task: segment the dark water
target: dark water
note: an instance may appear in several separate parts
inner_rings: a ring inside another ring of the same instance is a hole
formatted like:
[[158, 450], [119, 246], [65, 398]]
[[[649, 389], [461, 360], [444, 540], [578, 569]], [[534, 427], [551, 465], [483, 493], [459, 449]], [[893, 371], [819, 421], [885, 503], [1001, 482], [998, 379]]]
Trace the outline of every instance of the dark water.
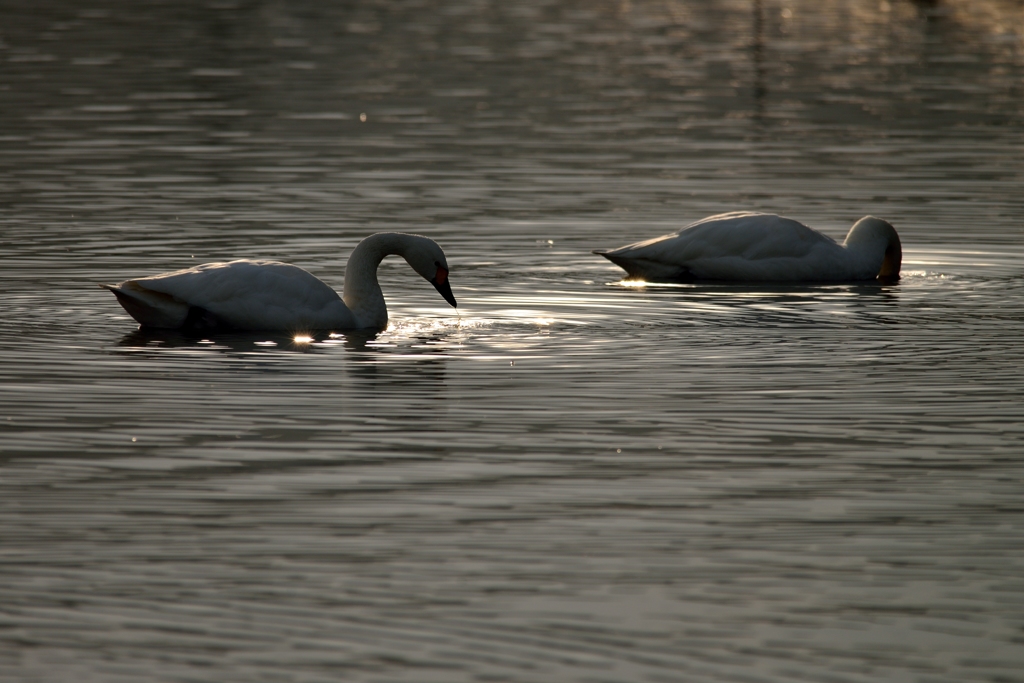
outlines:
[[[452, 2], [0, 3], [0, 679], [15, 681], [950, 681], [1023, 681], [1024, 659], [1024, 11], [1019, 3], [988, 1]], [[271, 335], [143, 336], [100, 283], [231, 257], [272, 257], [301, 265], [340, 288], [348, 252], [365, 235], [382, 229], [428, 233], [447, 250], [459, 316], [399, 260], [380, 270], [393, 322], [385, 333], [297, 341]], [[618, 270], [589, 251], [664, 233], [709, 214], [738, 208], [782, 212], [838, 237], [865, 213], [890, 219], [904, 239], [904, 277], [897, 285], [623, 287]]]

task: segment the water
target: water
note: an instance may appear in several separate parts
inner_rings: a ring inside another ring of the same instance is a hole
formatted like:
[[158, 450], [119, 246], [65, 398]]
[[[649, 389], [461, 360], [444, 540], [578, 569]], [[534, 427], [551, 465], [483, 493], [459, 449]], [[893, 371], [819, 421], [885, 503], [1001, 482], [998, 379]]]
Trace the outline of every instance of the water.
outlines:
[[[3, 4], [0, 10], [0, 308], [0, 679], [16, 681], [1021, 681], [1024, 668], [1024, 464], [1024, 247], [1022, 243], [1024, 12], [1012, 1], [558, 2], [234, 3]], [[458, 314], [399, 260], [380, 269], [393, 323], [386, 332], [297, 340], [273, 335], [143, 336], [100, 283], [226, 258], [271, 257], [301, 265], [340, 288], [348, 252], [367, 233], [391, 229], [428, 233], [447, 250]], [[904, 277], [896, 286], [623, 286], [617, 268], [590, 254], [734, 208], [782, 212], [838, 237], [864, 213], [890, 219], [904, 239]]]

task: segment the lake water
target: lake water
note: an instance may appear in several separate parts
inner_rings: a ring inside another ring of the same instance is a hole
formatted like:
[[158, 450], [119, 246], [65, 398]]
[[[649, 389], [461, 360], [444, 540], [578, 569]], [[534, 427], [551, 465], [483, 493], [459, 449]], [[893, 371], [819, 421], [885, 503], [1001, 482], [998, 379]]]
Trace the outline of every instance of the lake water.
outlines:
[[[1017, 1], [605, 0], [130, 3], [0, 3], [0, 680], [45, 682], [324, 681], [735, 682], [1024, 681], [1024, 9]], [[392, 321], [386, 332], [296, 340], [273, 335], [146, 336], [98, 284], [227, 258], [268, 257], [298, 264], [340, 288], [348, 253], [364, 235], [385, 229], [427, 233], [447, 251], [457, 313], [399, 259], [380, 268]], [[781, 212], [839, 238], [865, 213], [890, 219], [903, 237], [905, 277], [895, 286], [624, 286], [619, 269], [589, 252], [659, 235], [710, 214], [739, 209]]]

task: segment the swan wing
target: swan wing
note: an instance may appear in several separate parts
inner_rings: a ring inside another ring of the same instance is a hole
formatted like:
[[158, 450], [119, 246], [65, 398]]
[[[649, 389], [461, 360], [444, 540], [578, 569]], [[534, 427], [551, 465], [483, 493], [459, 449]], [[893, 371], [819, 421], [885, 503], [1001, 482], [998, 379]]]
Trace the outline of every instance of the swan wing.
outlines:
[[847, 269], [845, 250], [832, 239], [794, 220], [772, 214], [734, 212], [709, 217], [685, 227], [678, 232], [600, 253], [627, 270], [630, 276], [645, 279], [712, 279], [758, 281], [831, 280], [844, 278]]
[[[132, 316], [144, 325], [159, 327], [183, 327], [198, 310], [205, 322], [241, 330], [285, 330], [290, 331], [355, 327], [354, 319], [335, 291], [310, 273], [296, 266], [272, 261], [239, 260], [223, 263], [209, 263], [178, 271], [126, 281], [111, 289]], [[139, 312], [125, 305], [127, 298]]]

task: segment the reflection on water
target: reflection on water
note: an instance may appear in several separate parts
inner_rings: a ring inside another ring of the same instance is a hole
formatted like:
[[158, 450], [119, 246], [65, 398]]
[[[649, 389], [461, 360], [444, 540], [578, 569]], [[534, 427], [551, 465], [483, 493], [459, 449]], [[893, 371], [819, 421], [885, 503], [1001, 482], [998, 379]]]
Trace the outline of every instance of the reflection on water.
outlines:
[[376, 345], [377, 332], [352, 331], [344, 333], [316, 333], [297, 335], [284, 334], [277, 332], [219, 332], [211, 339], [207, 333], [177, 330], [164, 330], [149, 328], [138, 328], [125, 335], [118, 343], [119, 346], [140, 349], [150, 347], [156, 349], [202, 347], [212, 349], [229, 350], [239, 353], [282, 351], [314, 352], [340, 344], [349, 351], [365, 353]]
[[[111, 0], [97, 5], [0, 3], [0, 546], [0, 680], [723, 681], [1017, 680], [1024, 665], [1020, 643], [1024, 325], [1021, 170], [1024, 13], [1010, 0], [710, 0], [348, 3], [266, 2], [142, 6]], [[444, 245], [460, 307], [455, 314], [395, 258], [379, 271], [392, 322], [384, 333], [314, 336], [142, 333], [99, 283], [242, 256], [286, 260], [340, 286], [348, 253], [370, 231], [421, 231]], [[664, 234], [709, 214], [739, 209], [781, 212], [841, 239], [854, 219], [870, 213], [894, 222], [904, 243], [904, 275], [897, 285], [638, 285], [589, 250]]]

